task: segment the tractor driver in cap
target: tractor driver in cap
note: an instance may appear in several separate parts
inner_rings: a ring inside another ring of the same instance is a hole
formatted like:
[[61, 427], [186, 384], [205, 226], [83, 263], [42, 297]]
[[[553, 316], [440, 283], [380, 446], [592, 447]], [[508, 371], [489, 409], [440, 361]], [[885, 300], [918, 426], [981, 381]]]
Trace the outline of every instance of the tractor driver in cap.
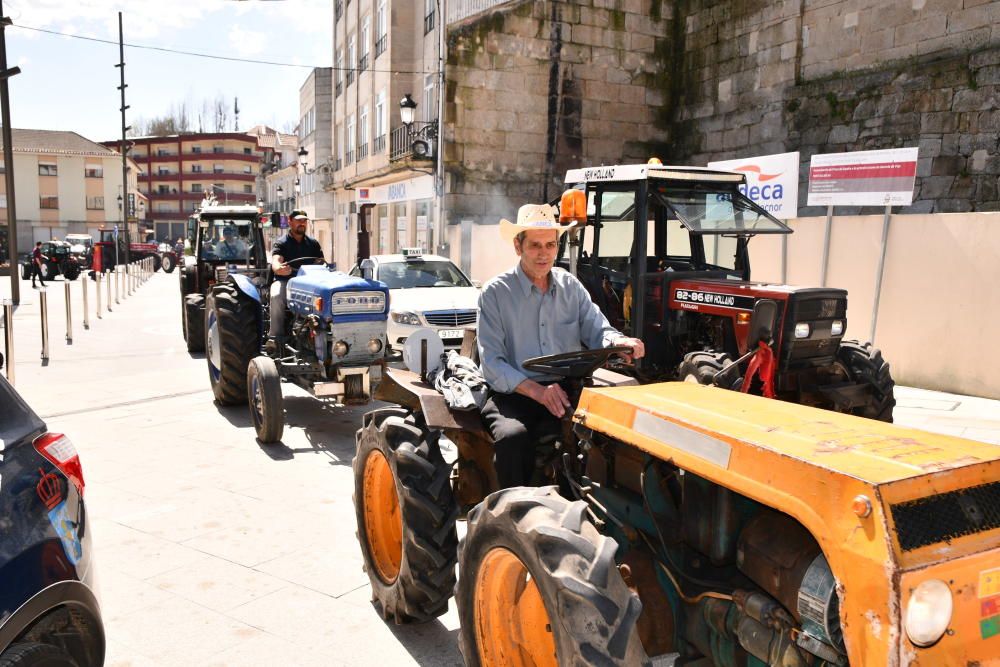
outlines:
[[554, 267], [560, 236], [574, 225], [558, 225], [551, 205], [523, 205], [518, 212], [517, 224], [501, 219], [500, 234], [505, 241], [512, 241], [519, 260], [513, 269], [490, 280], [483, 288], [479, 298], [478, 345], [483, 375], [491, 389], [481, 414], [495, 442], [495, 468], [501, 488], [530, 484], [534, 472], [535, 446], [539, 434], [550, 431], [572, 406], [564, 389], [552, 378], [527, 371], [520, 365], [526, 359], [590, 348], [629, 346], [635, 359], [645, 355], [642, 340], [628, 337], [613, 328], [577, 278], [563, 269]]
[[275, 278], [270, 289], [270, 323], [269, 336], [274, 339], [283, 339], [285, 333], [286, 289], [288, 280], [296, 274], [300, 265], [325, 262], [322, 250], [318, 241], [306, 235], [308, 216], [304, 210], [295, 210], [289, 215], [288, 232], [277, 239], [272, 246], [271, 267]]

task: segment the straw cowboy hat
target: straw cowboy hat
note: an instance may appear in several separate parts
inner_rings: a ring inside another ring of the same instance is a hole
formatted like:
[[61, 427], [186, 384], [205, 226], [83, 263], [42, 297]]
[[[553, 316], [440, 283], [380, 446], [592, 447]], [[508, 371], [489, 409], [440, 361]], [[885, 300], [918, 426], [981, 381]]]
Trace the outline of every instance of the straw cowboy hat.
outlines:
[[560, 225], [556, 218], [555, 209], [547, 204], [527, 204], [520, 207], [518, 211], [517, 222], [513, 223], [506, 219], [500, 219], [500, 236], [507, 241], [512, 241], [520, 232], [543, 229], [553, 229], [561, 234], [571, 228], [577, 223], [573, 222], [565, 225]]

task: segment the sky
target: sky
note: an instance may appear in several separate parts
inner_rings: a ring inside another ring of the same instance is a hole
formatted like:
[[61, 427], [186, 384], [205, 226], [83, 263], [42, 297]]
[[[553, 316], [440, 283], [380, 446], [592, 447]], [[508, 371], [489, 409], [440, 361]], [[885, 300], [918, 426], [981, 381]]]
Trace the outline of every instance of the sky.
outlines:
[[[9, 79], [12, 127], [29, 129], [72, 130], [95, 142], [120, 138], [121, 132], [119, 80], [118, 11], [122, 11], [125, 46], [127, 123], [166, 115], [170, 108], [184, 102], [197, 113], [203, 102], [225, 97], [231, 114], [234, 97], [239, 100], [241, 131], [260, 123], [291, 132], [299, 117], [299, 90], [313, 67], [331, 67], [333, 3], [328, 0], [133, 0], [127, 3], [110, 0], [2, 0], [3, 13], [14, 22], [6, 31], [7, 64], [21, 67], [21, 73]], [[146, 49], [139, 46], [283, 63], [288, 66], [235, 62]], [[110, 40], [113, 44], [84, 40], [77, 37]], [[203, 120], [207, 131], [212, 120]]]

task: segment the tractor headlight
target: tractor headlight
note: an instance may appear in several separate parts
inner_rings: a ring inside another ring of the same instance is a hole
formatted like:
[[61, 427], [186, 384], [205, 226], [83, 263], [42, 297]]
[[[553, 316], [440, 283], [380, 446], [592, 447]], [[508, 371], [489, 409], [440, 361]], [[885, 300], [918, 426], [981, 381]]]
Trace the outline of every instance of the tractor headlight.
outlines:
[[393, 321], [399, 324], [418, 326], [421, 324], [418, 316], [416, 313], [404, 311], [394, 311], [390, 313]]
[[931, 579], [922, 582], [913, 591], [906, 607], [904, 626], [908, 637], [914, 645], [922, 647], [930, 646], [939, 640], [946, 630], [951, 620], [953, 605], [951, 590], [942, 580]]
[[836, 320], [831, 323], [831, 336], [839, 336], [843, 334], [844, 328], [844, 324], [842, 320]]
[[371, 354], [375, 354], [379, 352], [382, 348], [382, 341], [378, 338], [371, 338], [368, 343], [368, 350]]
[[809, 337], [811, 332], [811, 327], [809, 323], [802, 322], [804, 323], [796, 323], [794, 331], [794, 337], [798, 339], [804, 339]]
[[343, 357], [347, 355], [349, 351], [349, 346], [344, 340], [340, 340], [333, 344], [332, 349], [335, 355], [339, 357]]

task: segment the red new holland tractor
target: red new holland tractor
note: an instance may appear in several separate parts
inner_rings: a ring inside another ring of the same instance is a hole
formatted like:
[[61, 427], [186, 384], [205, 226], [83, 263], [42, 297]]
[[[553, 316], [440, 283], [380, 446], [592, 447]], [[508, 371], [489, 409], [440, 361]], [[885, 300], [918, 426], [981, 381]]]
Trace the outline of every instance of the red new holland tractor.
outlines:
[[[892, 420], [894, 382], [880, 352], [868, 343], [843, 339], [847, 324], [847, 292], [843, 289], [788, 286], [751, 280], [748, 245], [756, 235], [791, 233], [791, 229], [740, 193], [745, 174], [649, 164], [609, 166], [570, 170], [564, 179], [569, 188], [558, 203], [562, 220], [577, 220], [577, 231], [564, 236], [559, 263], [578, 276], [614, 327], [644, 340], [647, 353], [634, 370], [641, 382], [677, 379], [708, 384], [887, 421]], [[748, 344], [751, 315], [755, 309], [774, 310], [777, 323], [772, 340]]]

